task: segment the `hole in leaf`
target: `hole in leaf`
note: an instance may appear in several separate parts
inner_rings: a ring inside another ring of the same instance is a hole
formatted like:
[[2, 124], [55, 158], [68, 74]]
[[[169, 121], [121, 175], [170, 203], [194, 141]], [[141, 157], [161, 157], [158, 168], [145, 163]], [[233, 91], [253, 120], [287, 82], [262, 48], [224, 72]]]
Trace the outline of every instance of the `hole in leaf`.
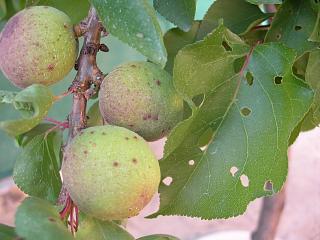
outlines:
[[265, 182], [264, 186], [264, 190], [267, 191], [273, 191], [273, 184], [271, 180], [269, 180]]
[[242, 67], [243, 66], [246, 59], [246, 56], [243, 57], [235, 59], [235, 61], [233, 63], [234, 72], [237, 73], [239, 73], [241, 71]]
[[281, 34], [279, 32], [276, 36], [276, 39], [280, 40], [279, 39], [281, 38]]
[[211, 140], [214, 132], [212, 128], [211, 127], [207, 129], [200, 137], [198, 141], [198, 146], [201, 147], [206, 146]]
[[234, 177], [237, 172], [238, 172], [238, 168], [234, 166], [233, 165], [230, 169], [230, 172], [233, 177]]
[[247, 72], [246, 75], [246, 79], [249, 86], [250, 84], [250, 87], [253, 83], [253, 78], [254, 80], [252, 73], [251, 72]]
[[192, 166], [195, 164], [195, 161], [193, 160], [189, 160], [188, 163], [191, 167]]
[[240, 180], [243, 187], [248, 187], [249, 185], [249, 179], [247, 175], [243, 174], [240, 176]]
[[170, 186], [173, 180], [173, 178], [169, 176], [168, 176], [162, 180], [163, 184], [167, 185], [165, 186]]
[[226, 51], [232, 51], [232, 49], [230, 45], [225, 41], [222, 41], [222, 45]]
[[276, 76], [274, 79], [274, 83], [277, 85], [281, 84], [282, 83], [283, 77], [281, 76]]
[[297, 25], [294, 27], [295, 31], [298, 31], [302, 29], [302, 27], [298, 25]]
[[200, 106], [204, 99], [204, 94], [199, 94], [201, 95], [198, 95], [192, 98], [192, 100], [197, 107]]
[[247, 116], [251, 114], [251, 109], [247, 107], [243, 107], [242, 109], [241, 107], [241, 113], [243, 116]]

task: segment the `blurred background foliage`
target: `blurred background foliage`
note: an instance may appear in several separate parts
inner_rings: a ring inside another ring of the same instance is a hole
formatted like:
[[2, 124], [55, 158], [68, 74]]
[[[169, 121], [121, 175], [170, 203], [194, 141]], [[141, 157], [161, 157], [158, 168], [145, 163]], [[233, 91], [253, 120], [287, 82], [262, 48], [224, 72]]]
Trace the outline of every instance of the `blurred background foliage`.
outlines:
[[[24, 7], [34, 5], [45, 5], [52, 6], [63, 11], [68, 14], [74, 23], [77, 23], [85, 17], [89, 8], [89, 2], [86, 0], [77, 0], [76, 5], [74, 0], [0, 0], [0, 29], [2, 29], [8, 19], [17, 12], [23, 9]], [[118, 65], [129, 61], [146, 60], [144, 56], [120, 41], [111, 35], [102, 39], [102, 42], [106, 44], [110, 50], [107, 54], [103, 53], [99, 53], [97, 59], [100, 68], [104, 73], [108, 73]], [[14, 164], [19, 152], [18, 144], [11, 138], [7, 136], [4, 132], [0, 131], [0, 178], [1, 178], [11, 175]], [[71, 96], [67, 96], [55, 104], [51, 109], [48, 116], [59, 121], [64, 121], [69, 113], [71, 104]], [[67, 90], [77, 71], [72, 70], [62, 81], [50, 87], [57, 96]], [[206, 11], [215, 0], [202, 0], [197, 2], [197, 9], [195, 19], [202, 19]], [[0, 121], [14, 117], [16, 113], [13, 109], [4, 104], [0, 105]], [[11, 84], [0, 71], [0, 90], [19, 91], [19, 90]], [[158, 14], [158, 18], [161, 26], [164, 33], [175, 26], [173, 25]], [[94, 101], [89, 101], [89, 106], [95, 102]], [[80, 40], [80, 48], [82, 45], [82, 41]], [[150, 0], [150, 4], [152, 4], [152, 0]]]

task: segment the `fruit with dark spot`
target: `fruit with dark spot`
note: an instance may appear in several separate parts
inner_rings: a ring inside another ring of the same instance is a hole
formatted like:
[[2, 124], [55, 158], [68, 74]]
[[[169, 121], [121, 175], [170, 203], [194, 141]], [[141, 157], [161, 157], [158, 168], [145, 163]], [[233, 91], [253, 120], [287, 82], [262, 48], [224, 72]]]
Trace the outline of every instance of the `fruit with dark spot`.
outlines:
[[100, 111], [103, 117], [108, 123], [127, 128], [137, 133], [149, 141], [153, 141], [161, 138], [167, 135], [170, 130], [182, 119], [183, 109], [183, 100], [174, 89], [171, 76], [157, 65], [147, 62], [134, 62], [126, 64], [120, 66], [107, 75], [102, 84], [99, 94], [99, 101]]
[[23, 88], [33, 84], [51, 85], [63, 79], [71, 70], [75, 62], [78, 51], [78, 43], [74, 36], [73, 27], [70, 18], [62, 12], [52, 7], [34, 6], [21, 11], [15, 15], [8, 21], [0, 35], [0, 67], [2, 71], [11, 82], [18, 87]]
[[[84, 213], [103, 220], [118, 220], [137, 215], [140, 211], [151, 199], [155, 192], [157, 191], [160, 180], [160, 170], [158, 162], [146, 141], [135, 133], [127, 129], [120, 127], [108, 125], [87, 128], [75, 137], [66, 149], [62, 166], [62, 172], [64, 183], [73, 200]], [[95, 143], [95, 147], [91, 146]]]

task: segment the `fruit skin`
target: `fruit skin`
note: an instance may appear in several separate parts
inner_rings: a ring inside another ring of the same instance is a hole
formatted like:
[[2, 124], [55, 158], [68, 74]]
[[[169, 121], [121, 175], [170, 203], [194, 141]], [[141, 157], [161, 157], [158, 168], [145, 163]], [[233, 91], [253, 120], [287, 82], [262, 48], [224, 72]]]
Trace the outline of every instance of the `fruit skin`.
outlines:
[[7, 78], [16, 86], [23, 88], [36, 83], [46, 85], [51, 85], [63, 79], [70, 71], [74, 65], [78, 51], [78, 43], [74, 35], [73, 26], [69, 17], [62, 12], [54, 8], [45, 6], [34, 6], [21, 11], [12, 17], [5, 26], [0, 36], [0, 68]]
[[145, 140], [135, 133], [125, 128], [109, 125], [92, 127], [85, 129], [75, 137], [66, 149], [62, 166], [62, 172], [64, 183], [68, 191], [80, 210], [89, 215], [104, 220], [118, 220], [137, 215], [142, 208], [150, 201], [155, 192], [157, 191], [160, 180], [160, 170], [158, 162]]
[[137, 133], [148, 141], [153, 141], [161, 138], [167, 135], [170, 130], [182, 119], [183, 113], [183, 100], [174, 89], [171, 76], [157, 65], [147, 62], [132, 62], [120, 66], [107, 75], [102, 84], [99, 94], [99, 101], [100, 111], [103, 117], [108, 123], [127, 128]]

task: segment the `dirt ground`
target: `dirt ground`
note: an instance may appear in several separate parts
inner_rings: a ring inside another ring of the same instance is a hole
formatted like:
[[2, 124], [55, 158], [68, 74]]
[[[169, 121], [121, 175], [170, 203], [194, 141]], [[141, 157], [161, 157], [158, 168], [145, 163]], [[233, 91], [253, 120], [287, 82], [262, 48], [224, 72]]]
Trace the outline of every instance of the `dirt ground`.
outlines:
[[[291, 148], [291, 159], [289, 169], [286, 206], [280, 224], [278, 231], [278, 237], [284, 240], [320, 240], [320, 128], [300, 135], [296, 142]], [[142, 218], [152, 212], [156, 211], [159, 202], [157, 195], [152, 202], [144, 209], [140, 216], [132, 218], [128, 221], [127, 228], [136, 237], [149, 234], [158, 233], [172, 234], [184, 240], [194, 240], [201, 236], [211, 233], [224, 230], [247, 230], [251, 231], [255, 228], [261, 203], [261, 199], [256, 200], [249, 205], [248, 209], [244, 215], [234, 218], [226, 220], [219, 220], [203, 221], [195, 218], [177, 217], [160, 217], [151, 220]], [[24, 196], [13, 184], [11, 178], [4, 181], [0, 182], [0, 223], [14, 225], [14, 214], [19, 203], [23, 200]], [[163, 142], [151, 144], [160, 158]]]

